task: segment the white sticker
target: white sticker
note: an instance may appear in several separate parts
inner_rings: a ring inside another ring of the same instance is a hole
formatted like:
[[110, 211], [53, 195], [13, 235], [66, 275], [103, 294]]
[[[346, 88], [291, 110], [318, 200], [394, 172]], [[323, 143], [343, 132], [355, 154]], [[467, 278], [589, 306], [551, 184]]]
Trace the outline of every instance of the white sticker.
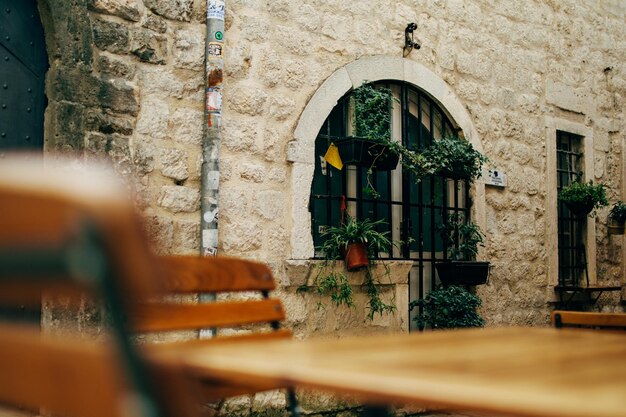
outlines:
[[208, 0], [208, 6], [207, 15], [208, 19], [215, 19], [219, 20], [224, 21], [225, 7], [225, 0]]

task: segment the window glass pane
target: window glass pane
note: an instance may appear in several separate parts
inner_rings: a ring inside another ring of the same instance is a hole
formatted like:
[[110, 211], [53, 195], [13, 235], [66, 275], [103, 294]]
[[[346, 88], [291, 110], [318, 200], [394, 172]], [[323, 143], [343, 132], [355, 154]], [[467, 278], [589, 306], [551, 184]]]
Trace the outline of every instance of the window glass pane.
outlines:
[[440, 112], [436, 109], [434, 109], [433, 114], [434, 127], [434, 131], [433, 134], [435, 139], [441, 139], [443, 136], [443, 125], [442, 116]]

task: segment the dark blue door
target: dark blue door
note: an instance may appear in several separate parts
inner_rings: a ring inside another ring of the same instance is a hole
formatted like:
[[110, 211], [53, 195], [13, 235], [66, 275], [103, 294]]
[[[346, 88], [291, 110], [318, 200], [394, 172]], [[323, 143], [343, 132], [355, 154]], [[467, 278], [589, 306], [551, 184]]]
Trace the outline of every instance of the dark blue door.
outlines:
[[43, 149], [43, 124], [46, 101], [44, 90], [45, 82], [45, 75], [48, 65], [43, 29], [37, 6], [36, 0], [0, 0], [0, 151], [12, 149]]

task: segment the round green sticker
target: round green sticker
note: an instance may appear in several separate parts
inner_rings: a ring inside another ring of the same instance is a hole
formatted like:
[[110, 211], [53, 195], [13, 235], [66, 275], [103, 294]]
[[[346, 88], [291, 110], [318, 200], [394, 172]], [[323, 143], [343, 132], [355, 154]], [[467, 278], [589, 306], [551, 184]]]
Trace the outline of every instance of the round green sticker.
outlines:
[[223, 33], [221, 31], [217, 31], [216, 33], [215, 31], [215, 39], [218, 40], [222, 40], [223, 38]]

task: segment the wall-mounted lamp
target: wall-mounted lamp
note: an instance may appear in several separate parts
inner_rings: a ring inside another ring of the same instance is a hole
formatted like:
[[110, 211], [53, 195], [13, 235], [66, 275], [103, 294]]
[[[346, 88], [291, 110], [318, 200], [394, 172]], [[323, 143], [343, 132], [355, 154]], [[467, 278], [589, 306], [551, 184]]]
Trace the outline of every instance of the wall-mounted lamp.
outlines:
[[405, 30], [405, 44], [403, 48], [403, 57], [407, 56], [411, 53], [413, 49], [420, 49], [421, 45], [417, 42], [414, 41], [413, 33], [417, 28], [416, 23], [409, 23]]

